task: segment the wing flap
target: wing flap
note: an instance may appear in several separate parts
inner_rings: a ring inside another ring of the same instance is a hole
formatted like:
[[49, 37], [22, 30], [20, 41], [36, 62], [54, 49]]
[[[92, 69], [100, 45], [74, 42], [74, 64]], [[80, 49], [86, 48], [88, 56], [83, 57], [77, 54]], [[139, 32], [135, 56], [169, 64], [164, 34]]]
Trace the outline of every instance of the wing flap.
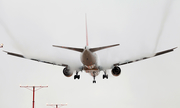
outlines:
[[171, 49], [170, 49], [159, 52], [154, 54], [153, 56], [145, 57], [139, 59], [126, 61], [121, 63], [118, 63], [114, 64], [114, 66], [121, 65], [129, 64], [132, 63], [143, 60], [157, 56], [168, 53], [174, 51], [174, 49], [178, 48], [176, 47]]
[[45, 61], [37, 59], [31, 58], [27, 58], [24, 56], [20, 54], [10, 52], [6, 51], [3, 51], [9, 55], [15, 56], [18, 57], [27, 59], [39, 62], [50, 64], [60, 66], [68, 66], [64, 64], [59, 64], [47, 61]]
[[166, 53], [174, 51], [174, 49], [178, 48], [176, 47], [168, 50], [167, 50], [156, 53], [154, 56], [158, 56]]
[[19, 54], [6, 51], [3, 51], [10, 55], [18, 57], [25, 58], [23, 55]]

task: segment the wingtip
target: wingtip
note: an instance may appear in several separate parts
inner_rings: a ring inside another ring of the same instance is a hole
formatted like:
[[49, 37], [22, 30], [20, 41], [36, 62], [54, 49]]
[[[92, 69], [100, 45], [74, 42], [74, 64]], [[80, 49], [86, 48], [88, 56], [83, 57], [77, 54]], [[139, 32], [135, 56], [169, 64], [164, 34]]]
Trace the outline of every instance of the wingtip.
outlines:
[[54, 47], [60, 47], [62, 46], [52, 45]]
[[114, 44], [114, 46], [119, 46], [121, 44]]
[[175, 51], [174, 50], [178, 48], [179, 47], [175, 47], [171, 49], [171, 50]]
[[176, 47], [172, 49], [177, 49], [179, 47]]
[[52, 45], [54, 47], [65, 48], [64, 46]]
[[176, 47], [173, 48], [159, 52], [154, 55], [155, 56], [161, 55], [167, 53], [174, 51], [174, 49], [178, 48]]
[[2, 50], [3, 52], [8, 53], [8, 51]]

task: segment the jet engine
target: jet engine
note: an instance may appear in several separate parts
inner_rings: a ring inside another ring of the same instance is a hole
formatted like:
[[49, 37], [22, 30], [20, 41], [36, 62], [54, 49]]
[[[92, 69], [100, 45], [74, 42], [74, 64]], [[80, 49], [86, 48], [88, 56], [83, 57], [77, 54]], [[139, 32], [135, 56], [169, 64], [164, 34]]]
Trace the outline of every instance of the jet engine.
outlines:
[[111, 73], [112, 71], [112, 75], [117, 76], [119, 76], [121, 74], [121, 70], [120, 67], [116, 66], [112, 69]]
[[68, 68], [64, 68], [63, 70], [63, 74], [67, 77], [71, 77], [73, 74], [73, 72], [70, 72]]

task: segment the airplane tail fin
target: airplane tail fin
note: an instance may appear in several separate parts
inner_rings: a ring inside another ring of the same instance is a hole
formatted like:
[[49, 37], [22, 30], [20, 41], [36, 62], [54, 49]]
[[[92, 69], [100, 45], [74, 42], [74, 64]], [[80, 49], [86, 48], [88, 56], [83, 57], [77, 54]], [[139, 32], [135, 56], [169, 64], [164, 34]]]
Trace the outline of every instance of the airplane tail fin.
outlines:
[[119, 44], [115, 44], [113, 45], [106, 46], [93, 48], [88, 49], [92, 52], [98, 51], [104, 49], [116, 46], [120, 45]]
[[90, 45], [88, 43], [88, 36], [87, 23], [87, 15], [85, 13], [85, 18], [86, 30], [86, 46]]
[[[93, 48], [88, 49], [92, 52], [98, 51], [104, 49], [116, 46], [120, 45], [119, 44], [115, 44], [113, 45], [106, 46]], [[71, 50], [75, 51], [82, 52], [85, 50], [81, 48], [77, 48], [69, 47], [61, 46], [53, 45], [53, 47], [57, 47]], [[87, 16], [85, 13], [85, 17], [86, 31], [86, 46], [89, 46], [88, 41], [88, 36], [87, 23]]]
[[[98, 51], [104, 49], [116, 46], [120, 45], [119, 44], [115, 44], [115, 45], [104, 46], [102, 47], [92, 48], [88, 49], [92, 52]], [[88, 39], [88, 35], [87, 22], [87, 15], [85, 13], [85, 17], [86, 31], [86, 46], [89, 46]]]

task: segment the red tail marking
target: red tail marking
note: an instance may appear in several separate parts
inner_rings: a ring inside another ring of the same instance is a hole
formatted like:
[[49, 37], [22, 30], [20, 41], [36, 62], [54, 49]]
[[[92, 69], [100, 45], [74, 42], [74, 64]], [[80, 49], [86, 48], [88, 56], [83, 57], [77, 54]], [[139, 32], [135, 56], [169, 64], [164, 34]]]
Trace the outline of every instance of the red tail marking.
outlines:
[[87, 17], [85, 13], [85, 15], [86, 27], [86, 46], [88, 46], [88, 37], [87, 24]]

